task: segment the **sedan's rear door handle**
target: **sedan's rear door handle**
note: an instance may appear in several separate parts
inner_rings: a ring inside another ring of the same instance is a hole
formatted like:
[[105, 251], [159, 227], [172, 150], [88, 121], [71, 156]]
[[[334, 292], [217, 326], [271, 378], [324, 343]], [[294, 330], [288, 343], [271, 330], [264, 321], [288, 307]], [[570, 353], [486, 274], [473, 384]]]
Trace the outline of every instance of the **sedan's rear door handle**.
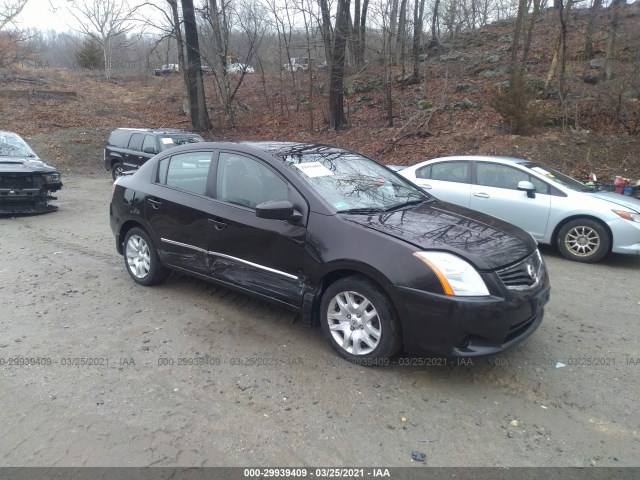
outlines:
[[210, 218], [208, 221], [213, 224], [216, 230], [221, 230], [225, 228], [226, 228], [227, 224], [219, 218], [213, 219]]
[[163, 203], [159, 201], [151, 198], [148, 198], [147, 201], [151, 204], [154, 209], [159, 209], [162, 204]]
[[481, 198], [490, 198], [490, 195], [486, 193], [481, 192], [477, 192], [472, 194], [475, 196]]

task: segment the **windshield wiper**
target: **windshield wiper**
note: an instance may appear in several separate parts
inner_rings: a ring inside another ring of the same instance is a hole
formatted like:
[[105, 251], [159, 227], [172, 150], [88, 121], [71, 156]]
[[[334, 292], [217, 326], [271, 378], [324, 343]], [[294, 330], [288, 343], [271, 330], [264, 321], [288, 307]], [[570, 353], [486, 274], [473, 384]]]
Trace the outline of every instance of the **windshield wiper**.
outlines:
[[422, 199], [409, 201], [395, 205], [386, 209], [385, 212], [388, 212], [400, 209], [405, 207], [422, 204], [422, 203], [431, 201], [433, 199], [431, 198], [424, 198]]
[[356, 214], [372, 214], [383, 213], [385, 210], [378, 208], [364, 207], [362, 208], [355, 208], [337, 211], [337, 213]]

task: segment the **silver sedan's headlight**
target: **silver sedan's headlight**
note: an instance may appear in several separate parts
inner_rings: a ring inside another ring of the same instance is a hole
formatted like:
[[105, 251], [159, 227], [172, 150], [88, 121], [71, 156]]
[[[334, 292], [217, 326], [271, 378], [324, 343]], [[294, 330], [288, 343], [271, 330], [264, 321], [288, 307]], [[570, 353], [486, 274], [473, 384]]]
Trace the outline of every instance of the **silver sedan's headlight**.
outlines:
[[479, 274], [474, 267], [464, 260], [452, 254], [444, 252], [415, 252], [413, 255], [429, 266], [437, 276], [441, 283], [445, 293], [448, 295], [463, 296], [486, 296], [490, 295], [486, 285]]
[[631, 221], [640, 223], [640, 214], [638, 213], [619, 210], [613, 210], [614, 214], [615, 213], [624, 219]]

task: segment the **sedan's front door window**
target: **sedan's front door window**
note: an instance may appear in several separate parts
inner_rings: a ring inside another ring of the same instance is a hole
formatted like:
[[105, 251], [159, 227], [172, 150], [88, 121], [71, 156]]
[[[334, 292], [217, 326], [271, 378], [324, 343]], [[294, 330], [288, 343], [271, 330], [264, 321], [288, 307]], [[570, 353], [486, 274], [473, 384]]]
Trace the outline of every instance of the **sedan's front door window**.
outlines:
[[288, 199], [288, 184], [269, 168], [257, 160], [241, 155], [225, 152], [221, 152], [219, 156], [216, 186], [216, 197], [220, 200], [250, 208], [267, 201]]
[[476, 185], [517, 190], [519, 181], [530, 181], [536, 189], [536, 192], [541, 193], [548, 194], [548, 185], [542, 181], [522, 170], [509, 166], [500, 164], [484, 162], [478, 162], [476, 168]]

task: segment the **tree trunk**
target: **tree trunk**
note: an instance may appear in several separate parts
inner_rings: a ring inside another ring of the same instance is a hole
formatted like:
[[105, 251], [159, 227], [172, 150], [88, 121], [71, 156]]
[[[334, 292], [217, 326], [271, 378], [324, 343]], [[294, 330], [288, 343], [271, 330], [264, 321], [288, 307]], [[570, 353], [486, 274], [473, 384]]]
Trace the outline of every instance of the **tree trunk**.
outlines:
[[419, 77], [420, 48], [422, 41], [422, 35], [423, 23], [425, 0], [415, 0], [414, 5], [414, 27], [412, 49], [413, 70], [412, 77], [412, 82], [419, 82]]
[[187, 50], [188, 70], [187, 74], [190, 105], [190, 117], [193, 130], [197, 132], [210, 131], [212, 128], [208, 115], [201, 70], [201, 61], [200, 57], [198, 35], [194, 9], [193, 0], [181, 0], [183, 12], [185, 31], [185, 37]]
[[592, 6], [589, 13], [589, 21], [586, 29], [585, 38], [585, 52], [584, 56], [586, 61], [592, 59], [594, 54], [593, 49], [593, 32], [595, 27], [596, 19], [598, 15], [599, 11], [602, 7], [602, 0], [593, 0]]
[[406, 14], [407, 0], [401, 0], [396, 41], [396, 60], [401, 61], [404, 57], [404, 53], [406, 34]]
[[433, 41], [439, 42], [439, 33], [437, 29], [439, 17], [439, 8], [440, 0], [435, 0], [432, 17], [431, 32], [431, 36]]
[[344, 71], [346, 47], [346, 43], [349, 27], [349, 18], [350, 0], [338, 0], [336, 17], [335, 36], [333, 47], [333, 55], [331, 64], [329, 102], [329, 127], [337, 130], [342, 129], [346, 124], [346, 118], [344, 114]]
[[332, 46], [333, 42], [331, 30], [331, 18], [328, 4], [328, 0], [319, 0], [320, 8], [321, 8], [322, 20], [321, 31], [324, 44], [325, 53], [326, 61], [329, 67], [331, 67], [332, 57], [333, 59]]
[[167, 0], [171, 8], [174, 32], [176, 39], [178, 51], [178, 58], [179, 64], [183, 77], [183, 110], [185, 114], [190, 117], [190, 104], [189, 99], [188, 76], [187, 72], [188, 66], [184, 54], [184, 42], [181, 30], [179, 17], [177, 0]]
[[227, 50], [222, 37], [222, 24], [219, 16], [217, 0], [210, 0], [209, 5], [213, 35], [213, 41], [215, 53], [213, 67], [218, 84], [221, 97], [222, 104], [227, 114], [231, 114], [229, 96], [229, 87], [226, 70], [227, 56]]
[[525, 15], [528, 7], [527, 0], [519, 0], [513, 40], [511, 51], [510, 64], [510, 77], [511, 87], [513, 88], [516, 79], [520, 73], [520, 67], [517, 61], [517, 56], [520, 44], [520, 39], [523, 27]]
[[388, 41], [390, 42], [389, 47], [392, 56], [394, 56], [396, 51], [395, 40], [397, 28], [398, 12], [398, 0], [391, 0], [391, 8], [389, 26], [389, 37]]
[[620, 5], [626, 4], [625, 0], [614, 0], [611, 6], [611, 20], [607, 42], [607, 46], [605, 64], [605, 75], [607, 80], [611, 80], [614, 74], [613, 69], [613, 64], [615, 52], [616, 38], [617, 32], [619, 25]]

